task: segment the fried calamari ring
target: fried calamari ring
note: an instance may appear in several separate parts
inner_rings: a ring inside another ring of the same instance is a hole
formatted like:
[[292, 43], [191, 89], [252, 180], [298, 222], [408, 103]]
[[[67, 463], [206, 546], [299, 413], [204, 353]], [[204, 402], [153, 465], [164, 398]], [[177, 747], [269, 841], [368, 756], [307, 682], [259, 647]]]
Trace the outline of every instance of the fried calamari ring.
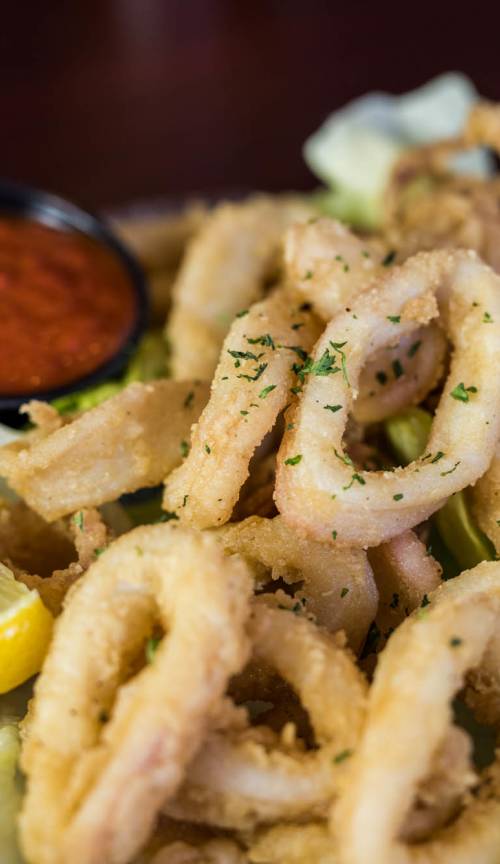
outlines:
[[58, 567], [49, 574], [42, 576], [37, 573], [29, 572], [15, 568], [16, 579], [24, 583], [28, 588], [37, 590], [45, 606], [55, 615], [60, 614], [65, 596], [71, 587], [83, 574], [108, 545], [111, 539], [109, 531], [99, 512], [94, 509], [88, 509], [77, 512], [71, 521], [70, 528], [73, 536], [77, 559], [72, 561], [65, 567]]
[[197, 419], [208, 396], [208, 385], [198, 382], [179, 382], [163, 380], [145, 384], [133, 383], [121, 392], [40, 440], [20, 440], [0, 448], [0, 476], [4, 476], [12, 488], [41, 516], [50, 521], [85, 507], [95, 506], [115, 499], [122, 494], [159, 483], [182, 460], [182, 442], [189, 437], [191, 424]]
[[421, 328], [401, 338], [396, 345], [381, 349], [367, 363], [361, 373], [359, 383], [359, 395], [353, 406], [353, 416], [358, 422], [365, 423], [378, 422], [421, 402], [438, 383], [443, 372], [447, 348], [447, 344], [444, 334], [439, 326], [432, 322], [428, 327]]
[[494, 457], [488, 470], [471, 489], [473, 513], [481, 529], [491, 541], [500, 555], [500, 444], [498, 444]]
[[[500, 612], [500, 563], [485, 562], [443, 585], [431, 595], [428, 609], [415, 613], [401, 625], [391, 638], [379, 661], [369, 699], [368, 712], [362, 738], [349, 766], [342, 795], [332, 813], [339, 858], [345, 864], [409, 864], [413, 862], [435, 862], [441, 864], [495, 864], [500, 846], [500, 809], [499, 760], [487, 771], [482, 790], [469, 803], [454, 822], [434, 835], [429, 841], [415, 846], [408, 845], [398, 838], [401, 825], [411, 806], [416, 786], [432, 770], [436, 750], [444, 741], [451, 719], [451, 702], [469, 670], [478, 667], [498, 627]], [[419, 723], [425, 714], [425, 726]]]
[[174, 378], [199, 378], [210, 381], [216, 367], [224, 338], [235, 315], [262, 297], [268, 280], [278, 265], [281, 239], [284, 231], [293, 222], [308, 219], [313, 213], [311, 207], [299, 198], [285, 197], [256, 196], [240, 203], [227, 203], [219, 205], [206, 220], [204, 225], [189, 246], [173, 290], [173, 309], [167, 327], [168, 338], [172, 349], [171, 365]]
[[443, 248], [473, 248], [495, 271], [500, 272], [500, 180], [498, 176], [483, 178], [452, 174], [452, 158], [471, 147], [488, 146], [500, 153], [499, 107], [485, 103], [479, 103], [472, 108], [464, 133], [460, 136], [404, 152], [394, 169], [384, 198], [386, 211], [384, 236], [387, 243], [397, 250], [400, 261], [419, 250]]
[[[403, 620], [416, 608], [427, 605], [428, 595], [441, 584], [442, 567], [429, 553], [425, 545], [413, 531], [409, 530], [390, 541], [370, 550], [369, 559], [372, 566], [380, 599], [377, 617], [377, 623], [384, 641]], [[379, 641], [377, 648], [382, 647]]]
[[[229, 680], [245, 663], [248, 645], [244, 630], [251, 580], [246, 566], [238, 559], [225, 557], [214, 538], [170, 525], [140, 527], [117, 540], [92, 566], [73, 593], [60, 619], [41, 675], [36, 684], [34, 705], [29, 721], [21, 760], [28, 784], [20, 822], [22, 844], [27, 860], [39, 864], [126, 864], [149, 835], [161, 804], [174, 794], [200, 744]], [[158, 623], [167, 633], [150, 664], [134, 675], [147, 638]]]
[[5, 563], [14, 573], [17, 580], [38, 591], [46, 607], [55, 615], [60, 613], [64, 597], [71, 586], [90, 565], [95, 558], [110, 542], [110, 531], [97, 510], [82, 510], [70, 520], [47, 523], [21, 501], [4, 501], [0, 498], [0, 562]]
[[226, 552], [241, 554], [251, 565], [264, 567], [273, 579], [282, 579], [289, 584], [300, 583], [294, 596], [303, 603], [305, 613], [312, 613], [319, 626], [326, 627], [332, 634], [342, 629], [346, 634], [349, 645], [355, 652], [361, 647], [377, 609], [378, 596], [370, 566], [365, 552], [358, 548], [337, 548], [302, 537], [294, 530], [289, 528], [281, 517], [267, 519], [253, 516], [240, 523], [229, 523], [217, 531]]
[[296, 691], [309, 715], [319, 750], [309, 752], [280, 745], [275, 736], [263, 735], [259, 727], [233, 733], [229, 730], [209, 734], [202, 749], [189, 768], [186, 781], [167, 811], [170, 816], [225, 827], [248, 829], [260, 823], [294, 819], [311, 813], [322, 815], [334, 795], [352, 748], [357, 745], [365, 712], [366, 683], [363, 675], [341, 642], [303, 617], [286, 610], [269, 606], [270, 599], [255, 601], [250, 627], [254, 661], [271, 666]]
[[381, 274], [385, 249], [378, 240], [362, 240], [341, 223], [332, 219], [320, 218], [303, 225], [295, 225], [287, 231], [285, 238], [285, 261], [288, 279], [304, 300], [311, 302], [316, 313], [327, 321], [347, 306]]
[[[342, 313], [330, 322], [314, 351], [313, 362], [302, 371], [305, 382], [301, 398], [287, 416], [287, 428], [278, 456], [275, 500], [286, 521], [321, 541], [335, 540], [350, 545], [375, 546], [416, 525], [438, 510], [452, 493], [474, 482], [485, 472], [491, 460], [500, 429], [500, 391], [492, 371], [500, 361], [500, 278], [472, 253], [443, 252], [421, 253], [387, 275], [381, 284], [355, 301], [350, 313]], [[357, 472], [341, 447], [348, 416], [357, 393], [360, 371], [367, 360], [378, 350], [415, 329], [416, 324], [427, 323], [436, 313], [438, 299], [441, 319], [455, 350], [433, 424], [426, 454], [409, 465], [390, 472]]]
[[286, 294], [279, 292], [252, 307], [246, 315], [235, 320], [226, 339], [213, 383], [210, 400], [193, 430], [190, 453], [184, 463], [167, 478], [164, 500], [165, 509], [176, 512], [181, 521], [203, 528], [222, 525], [230, 518], [241, 488], [248, 475], [250, 460], [256, 448], [274, 425], [278, 416], [291, 397], [290, 390], [295, 377], [291, 366], [311, 346], [317, 333], [316, 326], [308, 313], [294, 311]]
[[[383, 277], [386, 271], [384, 267], [384, 250], [378, 241], [361, 239], [340, 223], [330, 219], [324, 218], [307, 224], [293, 226], [286, 234], [286, 262], [289, 281], [302, 297], [312, 302], [315, 310], [326, 322], [341, 311], [347, 311], [356, 298]], [[440, 328], [432, 323], [429, 328], [423, 328], [398, 340], [396, 332], [394, 344], [377, 352], [362, 371], [360, 379], [360, 394], [353, 408], [354, 417], [361, 422], [375, 422], [422, 400], [437, 383], [441, 374], [446, 348], [446, 341]]]
[[399, 834], [399, 839], [413, 843], [431, 838], [434, 832], [448, 824], [455, 817], [465, 805], [473, 787], [477, 785], [478, 779], [473, 767], [473, 743], [468, 734], [459, 727], [452, 725], [445, 739], [433, 755], [432, 771], [417, 787], [414, 806], [404, 822]]

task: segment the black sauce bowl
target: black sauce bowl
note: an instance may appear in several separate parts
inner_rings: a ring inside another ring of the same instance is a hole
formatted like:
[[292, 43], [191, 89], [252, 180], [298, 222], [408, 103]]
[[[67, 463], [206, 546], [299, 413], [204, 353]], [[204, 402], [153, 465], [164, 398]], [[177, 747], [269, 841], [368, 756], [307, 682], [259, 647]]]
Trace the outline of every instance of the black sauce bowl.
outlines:
[[7, 181], [0, 181], [0, 215], [16, 216], [38, 222], [52, 228], [79, 233], [100, 243], [112, 252], [122, 265], [134, 290], [136, 301], [136, 315], [134, 323], [115, 355], [90, 373], [62, 387], [42, 392], [28, 392], [5, 396], [0, 393], [0, 420], [17, 427], [21, 420], [18, 409], [23, 403], [33, 398], [47, 401], [72, 392], [93, 386], [119, 374], [126, 364], [148, 322], [149, 304], [146, 277], [137, 259], [123, 244], [105, 222], [97, 216], [58, 196], [47, 192]]

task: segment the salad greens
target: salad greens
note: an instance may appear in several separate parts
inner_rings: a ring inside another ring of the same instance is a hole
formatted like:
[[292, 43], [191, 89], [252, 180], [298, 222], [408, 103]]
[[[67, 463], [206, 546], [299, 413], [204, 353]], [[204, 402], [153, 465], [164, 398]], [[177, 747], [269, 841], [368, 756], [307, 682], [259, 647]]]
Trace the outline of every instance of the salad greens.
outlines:
[[[443, 564], [445, 576], [455, 575], [462, 570], [471, 568], [484, 560], [493, 560], [495, 556], [494, 548], [489, 540], [474, 523], [467, 500], [466, 489], [451, 496], [443, 507], [431, 517], [432, 531], [431, 544], [435, 555]], [[415, 460], [425, 452], [433, 418], [430, 413], [420, 408], [412, 408], [384, 421], [384, 431], [394, 454], [401, 464], [406, 465]], [[444, 454], [437, 452], [430, 461], [435, 462]]]
[[[306, 140], [304, 147], [304, 158], [310, 169], [328, 187], [316, 195], [316, 202], [320, 210], [361, 228], [376, 228], [380, 223], [383, 211], [383, 196], [394, 164], [406, 149], [459, 135], [470, 109], [479, 96], [472, 83], [466, 76], [456, 73], [448, 73], [434, 79], [418, 89], [401, 96], [394, 96], [384, 93], [367, 94], [330, 115], [319, 129]], [[484, 151], [476, 150], [461, 154], [452, 160], [451, 167], [458, 173], [471, 173], [485, 176], [492, 171], [492, 163]]]

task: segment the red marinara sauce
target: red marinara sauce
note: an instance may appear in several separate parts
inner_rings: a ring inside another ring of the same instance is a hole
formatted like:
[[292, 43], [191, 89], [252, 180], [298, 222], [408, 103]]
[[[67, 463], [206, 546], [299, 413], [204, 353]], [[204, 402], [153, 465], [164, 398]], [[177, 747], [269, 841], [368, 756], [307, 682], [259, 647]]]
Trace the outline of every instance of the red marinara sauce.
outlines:
[[70, 384], [93, 372], [114, 356], [127, 339], [136, 318], [137, 302], [134, 288], [126, 271], [117, 256], [96, 241], [78, 232], [55, 229], [34, 221], [10, 216], [0, 216], [0, 394], [8, 396], [56, 389]]

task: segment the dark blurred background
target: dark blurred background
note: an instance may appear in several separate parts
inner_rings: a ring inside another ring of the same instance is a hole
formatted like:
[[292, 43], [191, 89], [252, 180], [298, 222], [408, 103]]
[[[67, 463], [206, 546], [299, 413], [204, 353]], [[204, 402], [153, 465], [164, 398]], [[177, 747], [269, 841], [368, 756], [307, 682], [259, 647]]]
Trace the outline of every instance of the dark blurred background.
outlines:
[[398, 93], [415, 87], [442, 71], [461, 70], [470, 75], [483, 95], [500, 99], [499, 4], [405, 3], [398, 4], [285, 0], [85, 0], [35, 2], [2, 4], [0, 28], [0, 175], [32, 183], [75, 198], [90, 207], [114, 205], [154, 195], [209, 194], [224, 190], [307, 188], [314, 184], [301, 157], [301, 144], [331, 110], [368, 90], [382, 89]]

